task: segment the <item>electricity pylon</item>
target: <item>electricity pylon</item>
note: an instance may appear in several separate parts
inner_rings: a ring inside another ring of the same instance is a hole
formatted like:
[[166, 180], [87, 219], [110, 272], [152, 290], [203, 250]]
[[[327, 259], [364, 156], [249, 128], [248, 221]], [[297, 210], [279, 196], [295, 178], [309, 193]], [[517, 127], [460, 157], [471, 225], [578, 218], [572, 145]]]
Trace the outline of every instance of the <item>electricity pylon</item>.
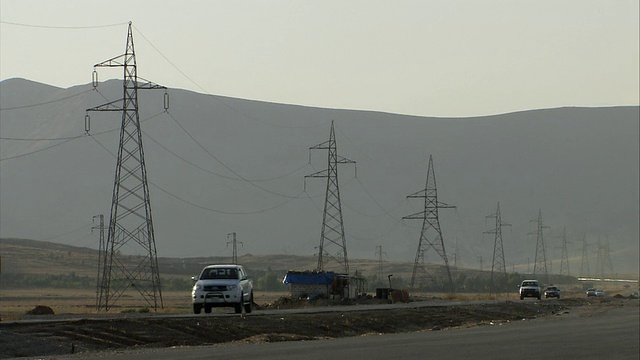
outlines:
[[[232, 243], [232, 252], [233, 250], [232, 257], [232, 261], [233, 265], [238, 263], [237, 258], [237, 247], [236, 232], [232, 232], [227, 234], [227, 238], [228, 240], [230, 236], [232, 236], [232, 240], [227, 242], [227, 246]], [[239, 243], [243, 245], [243, 244], [244, 243], [240, 242]]]
[[[581, 263], [580, 276], [584, 277], [588, 277], [590, 276], [590, 272], [588, 258], [587, 245], [586, 234], [583, 235], [582, 246], [582, 256]], [[585, 271], [585, 267], [586, 269], [586, 274]]]
[[605, 266], [610, 272], [611, 275], [615, 274], [614, 273], [611, 257], [610, 245], [608, 237], [607, 237], [605, 246], [604, 250], [604, 254]]
[[544, 239], [543, 234], [543, 229], [548, 228], [547, 226], [543, 226], [542, 218], [541, 209], [539, 209], [539, 213], [537, 219], [531, 220], [533, 222], [537, 222], [537, 229], [534, 233], [535, 233], [537, 238], [536, 245], [536, 251], [534, 263], [534, 276], [542, 273], [546, 282], [549, 283], [549, 272], [548, 272], [546, 255]]
[[563, 228], [562, 242], [561, 259], [560, 270], [559, 274], [562, 275], [570, 276], [570, 273], [568, 257], [567, 241], [566, 234], [566, 228], [567, 227]]
[[418, 272], [422, 272], [423, 282], [428, 273], [426, 267], [420, 263], [420, 259], [430, 247], [443, 259], [448, 279], [449, 287], [449, 291], [454, 292], [455, 290], [446, 252], [439, 220], [438, 210], [445, 208], [456, 208], [454, 206], [438, 201], [437, 194], [436, 180], [434, 170], [432, 157], [430, 154], [425, 189], [407, 196], [407, 198], [424, 198], [424, 211], [403, 217], [402, 219], [412, 219], [423, 220], [423, 224], [414, 263], [411, 281], [411, 288], [416, 290]]
[[104, 218], [104, 214], [93, 216], [92, 220], [99, 219], [99, 226], [92, 226], [91, 231], [93, 232], [94, 228], [99, 230], [98, 262], [98, 271], [96, 291], [96, 310], [99, 310], [100, 299], [102, 295], [103, 291], [102, 285], [103, 285], [102, 279], [101, 279], [105, 253]]
[[327, 169], [305, 176], [305, 178], [327, 178], [326, 192], [324, 205], [323, 218], [318, 255], [317, 271], [324, 271], [328, 263], [335, 262], [345, 274], [349, 274], [349, 268], [345, 235], [338, 180], [338, 164], [347, 164], [351, 163], [355, 164], [355, 161], [347, 159], [338, 155], [335, 136], [334, 124], [332, 120], [329, 140], [316, 146], [310, 147], [310, 150], [328, 150], [328, 164]]
[[[107, 240], [105, 247], [105, 260], [103, 264], [101, 294], [98, 309], [109, 310], [129, 288], [133, 287], [153, 309], [163, 308], [155, 240], [142, 138], [139, 115], [138, 89], [167, 89], [162, 86], [148, 82], [138, 83], [138, 77], [131, 22], [128, 27], [127, 43], [125, 53], [94, 65], [94, 86], [97, 86], [97, 73], [95, 69], [99, 67], [120, 67], [124, 68], [123, 98], [86, 110], [88, 111], [114, 111], [122, 114], [119, 144]], [[87, 133], [90, 129], [88, 115], [84, 126]], [[125, 255], [124, 251], [131, 252]]]
[[377, 247], [376, 245], [376, 255], [378, 258], [378, 277], [380, 280], [383, 279], [383, 273], [384, 275], [383, 267], [384, 263], [383, 258], [383, 254], [387, 253], [382, 251], [382, 245], [378, 245]]
[[596, 265], [596, 276], [600, 277], [601, 281], [604, 281], [605, 277], [605, 271], [609, 271], [609, 274], [613, 274], [613, 268], [610, 255], [610, 250], [608, 240], [604, 245], [599, 238], [597, 246], [598, 248], [597, 252]]
[[495, 219], [495, 227], [491, 230], [484, 232], [487, 234], [495, 234], [493, 253], [493, 257], [491, 273], [491, 282], [490, 280], [491, 287], [490, 291], [493, 292], [495, 285], [494, 280], [498, 279], [496, 274], [500, 274], [500, 276], [503, 280], [507, 278], [506, 267], [502, 235], [502, 227], [507, 226], [511, 226], [510, 224], [502, 223], [500, 208], [499, 201], [497, 204], [497, 209], [495, 213], [486, 217]]

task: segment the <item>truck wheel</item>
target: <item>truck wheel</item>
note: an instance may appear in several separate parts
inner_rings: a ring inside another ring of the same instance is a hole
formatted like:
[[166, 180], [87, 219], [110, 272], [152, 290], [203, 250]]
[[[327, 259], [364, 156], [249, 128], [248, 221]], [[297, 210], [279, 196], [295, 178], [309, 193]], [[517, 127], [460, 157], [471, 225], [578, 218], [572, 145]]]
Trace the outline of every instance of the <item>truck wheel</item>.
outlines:
[[200, 314], [201, 312], [202, 306], [199, 304], [193, 304], [193, 308], [194, 314]]
[[253, 293], [251, 293], [250, 298], [248, 304], [245, 304], [244, 307], [245, 313], [251, 313], [252, 311], [253, 297]]
[[209, 314], [210, 312], [211, 314], [212, 309], [211, 305], [206, 305], [205, 303], [204, 308], [205, 313]]
[[537, 299], [540, 300], [541, 300], [541, 296], [538, 296]]
[[242, 312], [242, 307], [243, 309], [242, 302], [240, 302], [234, 305], [234, 309], [236, 314], [241, 314]]

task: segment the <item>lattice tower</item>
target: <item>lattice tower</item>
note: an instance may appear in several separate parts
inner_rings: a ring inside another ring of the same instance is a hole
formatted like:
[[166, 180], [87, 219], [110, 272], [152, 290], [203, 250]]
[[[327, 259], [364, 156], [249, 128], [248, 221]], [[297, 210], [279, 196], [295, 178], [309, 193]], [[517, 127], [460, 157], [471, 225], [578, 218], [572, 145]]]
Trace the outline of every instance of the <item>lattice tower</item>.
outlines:
[[[583, 277], [590, 277], [590, 273], [588, 257], [587, 245], [586, 234], [583, 235], [582, 246], [582, 255], [581, 264], [580, 275]], [[586, 272], [585, 274], [585, 270], [586, 268]]]
[[534, 275], [543, 275], [546, 282], [549, 283], [549, 274], [547, 266], [547, 262], [543, 230], [549, 227], [543, 226], [541, 208], [537, 218], [531, 221], [537, 222], [537, 229], [535, 232], [537, 240], [536, 243], [536, 250], [534, 264]]
[[498, 201], [496, 212], [486, 217], [495, 219], [495, 228], [484, 233], [490, 234], [494, 234], [495, 236], [494, 240], [493, 255], [490, 284], [492, 293], [495, 289], [495, 282], [499, 279], [506, 280], [507, 276], [502, 233], [502, 227], [511, 226], [510, 224], [503, 223], [501, 216], [500, 205]]
[[[449, 291], [454, 292], [455, 290], [447, 256], [439, 220], [439, 209], [446, 208], [456, 208], [454, 206], [438, 201], [436, 181], [432, 157], [430, 154], [425, 189], [410, 195], [406, 198], [424, 198], [424, 210], [420, 212], [407, 216], [402, 219], [414, 219], [423, 220], [423, 224], [414, 263], [411, 281], [411, 288], [416, 289], [418, 277], [428, 277], [429, 273], [426, 267], [420, 263], [420, 259], [429, 249], [433, 249], [442, 259], [444, 263]], [[419, 281], [424, 284], [427, 281]]]
[[568, 256], [568, 250], [566, 232], [566, 228], [563, 228], [562, 242], [561, 257], [560, 271], [559, 274], [562, 275], [570, 276], [570, 272]]
[[[86, 110], [88, 111], [113, 111], [122, 113], [119, 143], [107, 241], [106, 241], [104, 262], [101, 278], [102, 284], [98, 308], [107, 311], [117, 302], [128, 289], [133, 288], [140, 294], [150, 307], [156, 310], [163, 305], [149, 192], [139, 115], [138, 89], [167, 89], [149, 82], [139, 82], [131, 23], [129, 23], [125, 53], [94, 65], [94, 86], [98, 86], [95, 68], [104, 67], [120, 67], [124, 68], [123, 98]], [[87, 133], [89, 128], [85, 122]]]
[[345, 234], [338, 179], [338, 164], [344, 164], [355, 163], [355, 161], [347, 159], [338, 155], [335, 134], [334, 124], [332, 120], [329, 140], [325, 142], [310, 148], [310, 150], [328, 150], [327, 162], [328, 164], [327, 169], [305, 176], [305, 178], [326, 178], [327, 180], [320, 241], [318, 249], [318, 256], [317, 271], [326, 271], [331, 267], [349, 275], [349, 267]]

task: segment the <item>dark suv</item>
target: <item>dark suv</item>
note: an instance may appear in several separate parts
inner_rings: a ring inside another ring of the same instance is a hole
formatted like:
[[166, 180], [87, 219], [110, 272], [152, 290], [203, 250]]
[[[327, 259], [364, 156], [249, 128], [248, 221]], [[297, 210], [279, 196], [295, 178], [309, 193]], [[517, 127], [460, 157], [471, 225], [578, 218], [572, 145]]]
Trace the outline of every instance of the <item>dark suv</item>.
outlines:
[[560, 299], [560, 289], [555, 286], [550, 286], [545, 289], [544, 294], [545, 298], [554, 297], [558, 299]]

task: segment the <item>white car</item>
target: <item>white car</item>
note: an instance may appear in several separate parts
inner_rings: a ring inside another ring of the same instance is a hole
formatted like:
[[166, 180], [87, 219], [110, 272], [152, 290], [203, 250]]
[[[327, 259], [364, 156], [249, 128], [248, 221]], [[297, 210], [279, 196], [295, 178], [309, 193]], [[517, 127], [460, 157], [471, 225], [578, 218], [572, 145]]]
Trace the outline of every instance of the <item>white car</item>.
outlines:
[[212, 307], [233, 307], [236, 313], [242, 313], [243, 308], [246, 313], [252, 313], [253, 295], [253, 285], [242, 265], [209, 265], [202, 270], [201, 274], [197, 277], [191, 277], [195, 282], [192, 291], [193, 312], [198, 315], [204, 307], [205, 313], [211, 313]]

